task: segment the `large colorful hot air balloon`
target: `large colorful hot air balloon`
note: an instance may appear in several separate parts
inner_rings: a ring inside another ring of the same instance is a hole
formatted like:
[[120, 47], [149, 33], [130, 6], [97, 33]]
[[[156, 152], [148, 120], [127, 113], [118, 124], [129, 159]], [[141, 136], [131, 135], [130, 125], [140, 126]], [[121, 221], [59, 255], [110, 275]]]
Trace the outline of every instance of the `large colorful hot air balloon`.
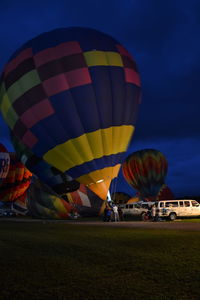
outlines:
[[135, 152], [128, 156], [122, 165], [122, 171], [124, 176], [127, 181], [133, 188], [137, 190], [141, 200], [147, 200], [151, 201], [155, 200], [160, 190], [164, 183], [167, 174], [168, 164], [166, 159], [164, 155], [160, 151], [152, 149], [146, 149], [140, 150]]
[[38, 176], [47, 164], [88, 186], [105, 200], [111, 180], [117, 175], [123, 160], [123, 156], [126, 151], [134, 131], [139, 102], [141, 97], [140, 79], [135, 62], [128, 51], [116, 40], [109, 36], [96, 30], [85, 28], [73, 27], [71, 28], [63, 28], [44, 33], [29, 41], [16, 51], [5, 67], [1, 78], [0, 97], [0, 107], [4, 118], [13, 133], [21, 142], [27, 150], [22, 157], [23, 162], [29, 161], [29, 169]]
[[0, 192], [0, 201], [7, 202], [12, 202], [16, 201], [19, 197], [23, 195], [30, 185], [32, 174], [17, 158], [15, 153], [9, 153], [10, 157], [10, 163], [9, 170], [7, 176], [3, 179]]
[[10, 158], [9, 154], [7, 150], [3, 144], [0, 144], [0, 186], [1, 184], [3, 179], [6, 178], [9, 168], [10, 162]]

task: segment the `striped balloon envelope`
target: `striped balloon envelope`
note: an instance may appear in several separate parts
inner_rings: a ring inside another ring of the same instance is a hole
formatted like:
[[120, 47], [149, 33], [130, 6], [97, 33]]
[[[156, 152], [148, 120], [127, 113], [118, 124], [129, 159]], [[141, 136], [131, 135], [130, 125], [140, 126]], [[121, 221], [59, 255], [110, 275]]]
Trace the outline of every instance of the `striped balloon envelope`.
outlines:
[[7, 176], [3, 179], [0, 192], [0, 201], [5, 202], [12, 202], [16, 201], [19, 197], [23, 195], [30, 185], [32, 174], [17, 158], [15, 153], [9, 153], [10, 157], [10, 163], [9, 170]]
[[92, 217], [97, 216], [102, 214], [104, 207], [105, 202], [92, 191], [88, 188], [85, 185], [81, 184], [78, 190], [74, 191], [75, 192], [68, 193], [65, 195], [67, 199], [67, 200], [73, 207], [81, 217]]
[[[31, 169], [32, 173], [37, 174], [39, 177], [41, 181], [50, 186], [53, 190], [55, 192], [60, 195], [62, 195], [66, 193], [72, 192], [78, 189], [80, 185], [80, 183], [73, 179], [65, 173], [60, 172], [59, 170], [47, 163], [41, 158], [39, 158], [30, 151], [26, 146], [21, 143], [19, 139], [11, 133], [10, 135], [14, 148], [16, 149], [17, 155], [22, 161], [22, 163], [25, 157], [25, 163], [28, 169]], [[39, 174], [38, 171], [38, 165], [39, 165], [43, 167], [39, 169]]]
[[76, 212], [80, 217], [92, 217], [97, 216], [101, 214], [102, 208], [105, 202], [89, 189], [82, 184], [78, 190], [71, 193], [64, 194], [65, 200], [61, 197], [54, 193], [52, 191], [48, 186], [43, 184], [40, 180], [36, 179], [31, 184], [27, 192], [27, 207], [29, 215], [36, 217], [42, 217], [54, 219], [65, 219], [72, 218]]
[[[105, 200], [112, 179], [117, 176], [125, 153], [134, 132], [136, 119], [141, 96], [140, 79], [135, 61], [127, 50], [116, 40], [108, 35], [93, 29], [75, 27], [58, 29], [44, 33], [29, 41], [16, 51], [4, 68], [0, 84], [0, 108], [4, 118], [13, 133], [22, 143], [27, 150], [22, 157], [24, 164], [29, 159], [29, 169], [39, 176], [46, 163], [52, 166], [61, 172], [86, 185]], [[28, 153], [33, 156], [31, 168]]]
[[33, 217], [40, 218], [61, 219], [65, 219], [70, 218], [70, 213], [72, 209], [71, 205], [68, 203], [63, 199], [56, 194], [51, 192], [53, 191], [48, 187], [49, 186], [43, 184], [40, 180], [34, 178], [33, 182], [31, 183], [29, 188], [27, 191], [27, 199], [26, 197], [27, 204], [28, 214], [32, 216]]
[[0, 144], [0, 186], [1, 184], [3, 179], [6, 178], [7, 174], [9, 170], [10, 161], [10, 157], [8, 152], [4, 145], [2, 144]]
[[146, 199], [152, 200], [159, 192], [164, 183], [167, 174], [168, 166], [167, 161], [165, 157], [160, 151], [152, 149], [144, 149], [135, 152], [128, 156], [122, 165], [122, 171], [124, 176], [127, 181], [132, 187], [138, 191], [141, 200], [148, 200]]

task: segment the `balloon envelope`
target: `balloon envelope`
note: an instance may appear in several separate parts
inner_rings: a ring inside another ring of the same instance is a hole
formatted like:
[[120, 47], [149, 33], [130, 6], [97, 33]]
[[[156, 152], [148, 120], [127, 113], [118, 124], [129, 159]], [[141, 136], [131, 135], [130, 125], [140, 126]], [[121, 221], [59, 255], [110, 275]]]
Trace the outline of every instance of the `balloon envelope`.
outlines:
[[18, 215], [22, 215], [23, 216], [28, 214], [27, 199], [27, 191], [26, 191], [19, 197], [18, 197], [16, 201], [12, 204], [12, 208], [14, 212]]
[[105, 201], [104, 201], [82, 184], [78, 190], [74, 192], [65, 194], [65, 200], [57, 195], [52, 193], [52, 190], [50, 189], [40, 181], [36, 180], [36, 181], [31, 183], [30, 187], [27, 192], [27, 203], [29, 214], [35, 217], [41, 217], [57, 219], [66, 219], [71, 218], [73, 213], [78, 213], [82, 217], [86, 217], [97, 216], [102, 213]]
[[63, 28], [44, 33], [29, 41], [15, 52], [5, 67], [1, 80], [0, 103], [2, 113], [13, 134], [18, 137], [28, 151], [24, 152], [23, 161], [29, 160], [28, 153], [34, 154], [33, 164], [34, 172], [38, 176], [46, 163], [82, 183], [88, 186], [105, 199], [112, 179], [117, 176], [124, 155], [134, 131], [137, 113], [141, 95], [140, 80], [135, 62], [126, 49], [116, 40], [106, 34], [87, 28], [71, 27], [73, 28]]
[[15, 153], [9, 153], [10, 157], [10, 163], [9, 170], [7, 176], [3, 179], [0, 192], [0, 201], [7, 202], [13, 202], [17, 200], [21, 195], [25, 193], [29, 186], [31, 181], [32, 174], [17, 158]]
[[159, 192], [161, 188], [164, 183], [167, 172], [168, 166], [167, 161], [164, 155], [160, 151], [152, 149], [146, 149], [140, 150], [135, 152], [128, 156], [122, 165], [122, 171], [125, 178], [130, 185], [139, 192], [139, 196], [143, 201], [146, 198], [150, 199], [151, 197], [155, 197]]
[[[10, 135], [14, 148], [16, 149], [17, 155], [22, 161], [22, 163], [25, 157], [25, 163], [28, 169], [32, 171], [32, 173], [37, 174], [39, 177], [41, 181], [50, 186], [53, 190], [55, 192], [60, 195], [64, 194], [67, 192], [72, 192], [78, 189], [80, 185], [80, 183], [74, 180], [69, 176], [65, 173], [60, 172], [59, 170], [47, 163], [42, 159], [39, 158], [30, 151], [26, 146], [21, 143], [19, 139], [11, 133]], [[38, 165], [40, 165], [39, 171], [38, 169]]]
[[160, 189], [157, 195], [157, 199], [155, 199], [159, 201], [162, 200], [171, 200], [175, 199], [174, 195], [170, 188], [165, 184], [163, 184]]
[[6, 178], [7, 174], [9, 170], [10, 162], [10, 158], [9, 154], [7, 150], [3, 144], [0, 144], [0, 186], [1, 184], [3, 179]]

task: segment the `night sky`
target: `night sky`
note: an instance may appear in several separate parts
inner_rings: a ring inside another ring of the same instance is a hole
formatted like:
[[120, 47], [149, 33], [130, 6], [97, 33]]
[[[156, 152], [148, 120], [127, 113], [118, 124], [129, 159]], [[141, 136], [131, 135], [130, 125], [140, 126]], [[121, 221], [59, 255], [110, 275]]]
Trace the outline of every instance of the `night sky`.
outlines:
[[[140, 149], [153, 148], [161, 151], [167, 158], [169, 165], [169, 169], [166, 182], [177, 197], [188, 196], [200, 196], [199, 176], [200, 172], [200, 111], [200, 1], [168, 0], [101, 0], [41, 1], [14, 1], [0, 0], [0, 18], [1, 22], [0, 33], [1, 46], [0, 51], [1, 55], [0, 66], [1, 71], [6, 62], [15, 50], [22, 44], [40, 33], [60, 27], [82, 26], [94, 28], [109, 34], [121, 42], [134, 56], [141, 74], [143, 95], [135, 134], [127, 154]], [[6, 145], [9, 151], [13, 150], [9, 140], [7, 127], [0, 116], [0, 142]], [[122, 191], [134, 195], [135, 191], [125, 183], [120, 173], [118, 180], [117, 191]]]

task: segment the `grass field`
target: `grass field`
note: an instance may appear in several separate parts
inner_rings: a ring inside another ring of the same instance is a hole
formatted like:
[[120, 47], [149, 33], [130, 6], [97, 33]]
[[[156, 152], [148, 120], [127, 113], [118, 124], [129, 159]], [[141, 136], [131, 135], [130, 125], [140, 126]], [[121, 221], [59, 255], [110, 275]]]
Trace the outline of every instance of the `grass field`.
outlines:
[[23, 223], [1, 222], [0, 227], [0, 251], [1, 257], [0, 264], [1, 280], [0, 299], [7, 299], [11, 300], [18, 299], [101, 299], [105, 300], [110, 299], [181, 299], [200, 300], [200, 232], [164, 230], [150, 230], [126, 228], [117, 228], [55, 223]]

